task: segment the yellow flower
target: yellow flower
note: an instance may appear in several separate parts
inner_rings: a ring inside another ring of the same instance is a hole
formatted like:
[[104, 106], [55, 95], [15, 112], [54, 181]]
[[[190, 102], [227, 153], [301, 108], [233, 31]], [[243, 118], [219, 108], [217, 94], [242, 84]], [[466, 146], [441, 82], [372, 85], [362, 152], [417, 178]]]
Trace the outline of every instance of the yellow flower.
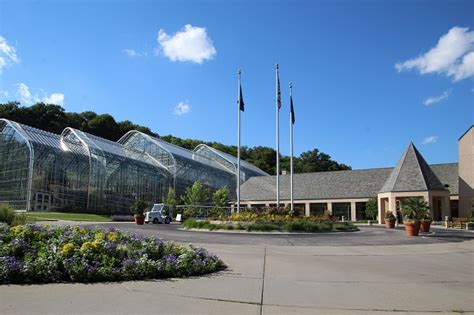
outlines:
[[24, 233], [27, 228], [23, 225], [16, 225], [18, 226], [14, 226], [10, 228], [10, 229], [13, 233], [15, 236], [21, 235], [20, 234]]
[[86, 251], [93, 248], [92, 242], [84, 242], [81, 247], [80, 250], [82, 252]]
[[116, 242], [119, 240], [119, 234], [116, 232], [112, 232], [108, 234], [107, 237], [109, 241]]
[[95, 240], [103, 240], [105, 238], [105, 234], [103, 232], [99, 232], [95, 234]]
[[69, 257], [73, 255], [75, 248], [75, 247], [73, 243], [66, 243], [62, 248], [60, 252], [61, 255], [65, 257]]
[[102, 242], [100, 240], [96, 240], [92, 242], [92, 245], [94, 249], [100, 249], [102, 246]]

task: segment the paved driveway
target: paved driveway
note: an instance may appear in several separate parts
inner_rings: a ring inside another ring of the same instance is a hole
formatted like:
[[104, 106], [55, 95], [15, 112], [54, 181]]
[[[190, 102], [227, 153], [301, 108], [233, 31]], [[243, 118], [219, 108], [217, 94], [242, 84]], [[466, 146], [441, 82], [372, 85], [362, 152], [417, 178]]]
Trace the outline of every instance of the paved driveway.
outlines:
[[[201, 278], [93, 284], [63, 284], [20, 286], [0, 286], [0, 314], [20, 313], [25, 314], [45, 313], [134, 314], [144, 313], [183, 314], [386, 314], [395, 312], [399, 314], [449, 313], [455, 311], [474, 312], [474, 241], [470, 232], [447, 232], [440, 230], [425, 238], [409, 239], [403, 236], [403, 231], [388, 231], [376, 228], [363, 228], [361, 232], [340, 234], [336, 233], [312, 235], [234, 235], [219, 233], [183, 232], [172, 226], [157, 225], [140, 228], [142, 234], [157, 234], [166, 239], [172, 238], [185, 242], [200, 243], [220, 256], [229, 266], [228, 271]], [[121, 229], [136, 232], [137, 227], [131, 224], [113, 224]], [[393, 245], [399, 239], [403, 245]]]

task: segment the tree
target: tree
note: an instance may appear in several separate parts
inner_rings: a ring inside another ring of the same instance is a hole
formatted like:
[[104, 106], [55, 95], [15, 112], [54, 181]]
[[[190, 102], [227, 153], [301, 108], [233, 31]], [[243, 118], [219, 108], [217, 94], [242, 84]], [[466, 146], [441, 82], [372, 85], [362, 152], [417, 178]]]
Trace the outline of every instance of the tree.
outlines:
[[173, 214], [175, 207], [176, 209], [177, 201], [175, 197], [175, 193], [174, 189], [170, 186], [168, 190], [168, 192], [166, 198], [164, 199], [164, 203], [167, 205], [169, 205], [171, 211]]
[[376, 197], [372, 197], [374, 198], [371, 198], [367, 201], [366, 206], [365, 212], [366, 216], [369, 220], [376, 220], [378, 213], [378, 201]]
[[[159, 136], [150, 129], [127, 120], [118, 122], [110, 114], [98, 114], [92, 111], [87, 111], [79, 113], [67, 112], [59, 105], [39, 103], [29, 107], [21, 106], [19, 102], [10, 102], [0, 105], [0, 117], [8, 119], [37, 128], [59, 134], [67, 127], [75, 128], [115, 142], [130, 130], [137, 130], [155, 137]], [[352, 169], [347, 165], [336, 162], [327, 154], [320, 152], [317, 148], [294, 157], [294, 173], [345, 170]], [[261, 146], [250, 148], [241, 146], [241, 159], [253, 164], [269, 174], [274, 175], [276, 171], [276, 152], [273, 148]], [[233, 156], [237, 156], [237, 147], [216, 142], [206, 142], [194, 139], [183, 139], [170, 135], [159, 137], [166, 141], [192, 151], [198, 144], [204, 144]], [[290, 157], [280, 155], [280, 169], [290, 171]]]
[[219, 189], [214, 192], [212, 198], [214, 207], [217, 208], [221, 208], [227, 206], [228, 202], [229, 192], [230, 194], [229, 188], [228, 190], [227, 186], [225, 186]]
[[192, 186], [187, 188], [183, 197], [183, 201], [185, 205], [201, 205], [208, 201], [209, 199], [209, 193], [208, 189], [205, 188], [201, 182], [197, 181]]
[[101, 137], [115, 141], [119, 139], [120, 131], [119, 127], [115, 120], [111, 115], [107, 114], [99, 115], [88, 122], [88, 128], [91, 133], [97, 135]]

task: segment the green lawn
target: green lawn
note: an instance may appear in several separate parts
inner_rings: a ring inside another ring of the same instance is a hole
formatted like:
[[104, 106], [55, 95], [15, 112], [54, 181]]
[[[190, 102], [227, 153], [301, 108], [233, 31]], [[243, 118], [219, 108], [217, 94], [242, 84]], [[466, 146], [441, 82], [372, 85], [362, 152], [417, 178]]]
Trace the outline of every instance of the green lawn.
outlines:
[[28, 220], [29, 221], [53, 221], [58, 220], [81, 221], [90, 221], [107, 222], [111, 221], [110, 216], [106, 215], [91, 214], [75, 213], [49, 212], [39, 212], [33, 211], [35, 212], [28, 212], [24, 213]]

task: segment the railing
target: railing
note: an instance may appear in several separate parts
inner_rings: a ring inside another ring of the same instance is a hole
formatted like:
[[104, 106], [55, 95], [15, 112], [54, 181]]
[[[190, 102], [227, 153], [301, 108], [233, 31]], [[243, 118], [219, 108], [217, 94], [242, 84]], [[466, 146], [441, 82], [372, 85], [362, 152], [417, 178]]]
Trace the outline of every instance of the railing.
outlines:
[[175, 214], [181, 214], [187, 218], [206, 218], [214, 216], [218, 217], [219, 216], [224, 216], [232, 214], [232, 207], [216, 207], [212, 206], [192, 205], [178, 205], [175, 210]]

